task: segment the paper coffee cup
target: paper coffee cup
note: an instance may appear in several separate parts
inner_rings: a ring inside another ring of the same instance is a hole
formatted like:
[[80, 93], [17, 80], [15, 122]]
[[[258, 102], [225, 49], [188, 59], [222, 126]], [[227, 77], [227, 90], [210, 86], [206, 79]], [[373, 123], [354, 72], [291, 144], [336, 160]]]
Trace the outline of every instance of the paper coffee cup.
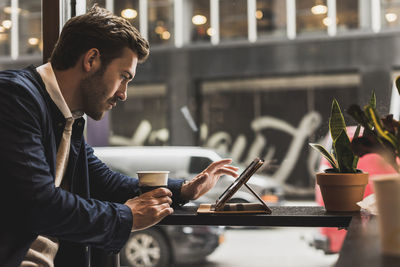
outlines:
[[142, 194], [143, 193], [144, 193], [155, 189], [161, 187], [167, 187], [168, 183], [168, 177], [169, 171], [138, 171], [137, 173], [139, 181], [139, 186]]
[[380, 176], [373, 179], [378, 211], [379, 215], [378, 218], [382, 253], [386, 255], [391, 255], [400, 256], [400, 176], [395, 174], [388, 174], [390, 175]]

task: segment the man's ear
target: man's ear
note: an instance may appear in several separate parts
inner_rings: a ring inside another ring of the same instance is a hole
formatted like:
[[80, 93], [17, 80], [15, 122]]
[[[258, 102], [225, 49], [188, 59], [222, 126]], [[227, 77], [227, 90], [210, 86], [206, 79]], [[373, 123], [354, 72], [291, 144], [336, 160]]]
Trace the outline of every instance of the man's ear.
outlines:
[[98, 49], [96, 48], [90, 48], [83, 56], [83, 63], [82, 61], [84, 71], [87, 72], [93, 72], [97, 71], [100, 67], [101, 63], [100, 57], [100, 53]]

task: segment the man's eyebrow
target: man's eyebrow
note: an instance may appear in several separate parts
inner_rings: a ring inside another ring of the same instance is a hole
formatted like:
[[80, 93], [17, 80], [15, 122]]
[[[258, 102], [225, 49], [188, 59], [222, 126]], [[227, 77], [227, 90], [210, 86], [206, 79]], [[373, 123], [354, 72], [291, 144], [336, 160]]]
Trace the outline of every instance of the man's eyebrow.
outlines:
[[133, 79], [133, 75], [128, 71], [124, 71], [127, 75], [128, 73], [128, 78], [129, 80]]

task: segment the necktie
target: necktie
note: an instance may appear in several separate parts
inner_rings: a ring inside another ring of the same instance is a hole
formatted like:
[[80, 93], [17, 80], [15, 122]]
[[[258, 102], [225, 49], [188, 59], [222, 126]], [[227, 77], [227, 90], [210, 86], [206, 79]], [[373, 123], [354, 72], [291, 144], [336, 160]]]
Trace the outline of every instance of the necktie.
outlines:
[[[54, 259], [56, 254], [58, 250], [59, 244], [57, 239], [52, 237], [42, 236], [39, 235], [37, 239], [33, 242], [24, 259], [20, 266], [21, 267], [54, 267]], [[56, 158], [56, 165], [55, 186], [59, 187], [61, 183], [66, 169], [70, 147], [70, 142], [72, 131], [72, 127], [74, 120], [71, 116], [70, 118], [66, 118], [66, 123], [60, 143], [57, 153]]]
[[70, 118], [66, 118], [66, 122], [61, 141], [57, 152], [56, 159], [56, 165], [55, 186], [59, 187], [62, 181], [65, 172], [68, 159], [67, 158], [69, 154], [70, 146], [71, 135], [72, 131], [72, 127], [74, 120], [71, 116]]

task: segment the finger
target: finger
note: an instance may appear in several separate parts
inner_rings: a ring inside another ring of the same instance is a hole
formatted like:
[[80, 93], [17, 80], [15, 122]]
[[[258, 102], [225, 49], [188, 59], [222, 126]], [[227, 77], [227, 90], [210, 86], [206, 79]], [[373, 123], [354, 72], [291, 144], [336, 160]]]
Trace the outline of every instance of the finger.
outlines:
[[167, 208], [163, 209], [163, 210], [159, 212], [158, 216], [160, 220], [165, 217], [172, 214], [174, 212], [173, 208]]
[[228, 168], [233, 170], [236, 171], [240, 170], [239, 169], [239, 168], [234, 166], [228, 165], [223, 167]]
[[215, 173], [215, 175], [229, 175], [236, 178], [237, 177], [239, 176], [237, 172], [226, 168], [222, 168], [218, 169]]
[[208, 172], [213, 172], [217, 169], [223, 166], [231, 163], [232, 161], [232, 159], [222, 159], [224, 160], [220, 160], [212, 163], [203, 171]]
[[164, 203], [169, 205], [172, 204], [172, 199], [170, 197], [166, 196], [164, 197], [156, 198], [152, 198], [151, 204], [153, 205], [157, 205], [164, 204]]
[[150, 195], [153, 197], [157, 198], [162, 197], [168, 196], [170, 197], [172, 196], [172, 192], [167, 188], [161, 187], [163, 188], [158, 188], [147, 193], [151, 193]]

